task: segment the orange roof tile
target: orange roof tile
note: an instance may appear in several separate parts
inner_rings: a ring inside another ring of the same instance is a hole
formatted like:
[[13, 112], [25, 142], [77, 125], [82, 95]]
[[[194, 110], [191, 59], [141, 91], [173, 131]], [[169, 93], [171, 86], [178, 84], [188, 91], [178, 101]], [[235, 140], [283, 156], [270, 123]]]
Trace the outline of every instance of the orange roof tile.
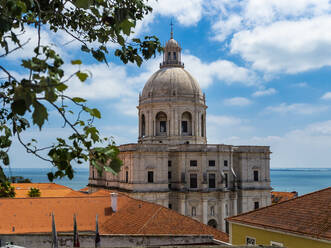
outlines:
[[110, 218], [101, 226], [101, 230], [106, 233], [123, 234], [167, 234], [172, 235], [187, 234], [194, 234], [198, 235], [205, 234], [209, 234], [214, 236], [214, 238], [225, 242], [229, 241], [228, 235], [216, 229], [201, 223], [191, 218], [182, 215], [174, 211], [157, 204], [132, 199], [126, 205], [119, 209], [119, 211]]
[[16, 192], [15, 198], [24, 198], [29, 197], [28, 193], [31, 188], [37, 188], [39, 189], [41, 193], [40, 197], [54, 197], [73, 196], [77, 196], [82, 194], [84, 194], [77, 191], [75, 191], [68, 187], [61, 185], [53, 183], [12, 183], [12, 184], [15, 188], [15, 194]]
[[284, 201], [289, 200], [298, 196], [298, 193], [296, 191], [290, 192], [280, 192], [272, 191], [271, 194], [272, 203], [278, 203]]
[[134, 199], [122, 194], [118, 194], [118, 211], [113, 212], [111, 207], [111, 200], [110, 196], [93, 196], [84, 194], [82, 197], [73, 197], [29, 198], [0, 199], [0, 213], [7, 213], [0, 215], [0, 234], [47, 233], [51, 232], [51, 213], [54, 212], [56, 227], [58, 232], [72, 232], [73, 228], [73, 215], [76, 214], [77, 218], [77, 224], [80, 231], [95, 231], [95, 217], [98, 213], [99, 225], [100, 234], [195, 234], [208, 234], [221, 241], [228, 242], [228, 235], [208, 226], [207, 226], [188, 217], [183, 216], [171, 210], [156, 204], [146, 202]]
[[282, 231], [308, 236], [322, 239], [331, 240], [331, 187], [325, 189], [307, 194], [293, 199], [269, 206], [236, 216], [228, 218], [227, 221], [246, 224], [253, 226], [262, 227]]

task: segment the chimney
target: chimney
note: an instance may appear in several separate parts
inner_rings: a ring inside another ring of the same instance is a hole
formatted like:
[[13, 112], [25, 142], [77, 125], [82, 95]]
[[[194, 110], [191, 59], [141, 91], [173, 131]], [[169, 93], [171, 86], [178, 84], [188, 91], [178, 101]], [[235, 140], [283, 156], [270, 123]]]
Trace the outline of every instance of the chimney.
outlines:
[[111, 199], [111, 207], [113, 211], [113, 212], [117, 212], [117, 200], [118, 194], [113, 192], [114, 193], [110, 193]]

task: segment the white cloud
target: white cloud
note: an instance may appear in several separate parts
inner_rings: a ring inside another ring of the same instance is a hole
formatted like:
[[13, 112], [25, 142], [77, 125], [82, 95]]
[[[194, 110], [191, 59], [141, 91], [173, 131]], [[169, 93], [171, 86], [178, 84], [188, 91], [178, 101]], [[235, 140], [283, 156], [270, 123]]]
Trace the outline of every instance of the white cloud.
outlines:
[[[82, 71], [90, 71], [93, 76], [86, 81], [82, 83], [76, 78], [70, 81], [68, 90], [68, 94], [72, 96], [79, 96], [88, 99], [96, 99], [100, 100], [105, 99], [117, 98], [125, 96], [130, 96], [137, 95], [134, 90], [132, 86], [124, 66], [119, 66], [112, 64], [108, 66], [102, 63], [98, 64], [85, 65], [82, 67]], [[77, 68], [72, 66], [68, 66], [68, 72], [74, 72]]]
[[223, 60], [217, 60], [210, 63], [206, 63], [202, 62], [199, 58], [194, 56], [187, 53], [183, 53], [182, 60], [184, 62], [187, 69], [198, 81], [202, 88], [206, 88], [213, 83], [213, 80], [216, 79], [222, 81], [227, 84], [239, 83], [244, 85], [251, 86], [259, 84], [259, 79], [257, 75], [252, 71], [246, 68], [238, 66], [231, 61]]
[[326, 100], [331, 100], [331, 92], [326, 92], [321, 98], [321, 99]]
[[244, 59], [252, 63], [252, 68], [271, 73], [283, 72], [286, 73], [296, 73], [331, 65], [331, 35], [328, 31], [331, 24], [331, 16], [323, 16], [310, 19], [302, 19], [298, 21], [282, 21], [276, 22], [268, 26], [260, 26], [252, 30], [246, 30], [236, 33], [231, 43], [231, 53], [240, 54]]
[[215, 33], [214, 39], [219, 41], [223, 41], [231, 34], [236, 31], [240, 30], [242, 23], [242, 19], [243, 18], [238, 15], [235, 14], [230, 16], [229, 15], [228, 19], [224, 20], [221, 18], [215, 23], [212, 25], [212, 29]]
[[299, 82], [301, 83], [297, 83], [292, 86], [300, 88], [305, 88], [309, 86], [306, 82]]
[[273, 88], [268, 88], [270, 89], [259, 90], [253, 93], [252, 96], [255, 97], [268, 96], [273, 95], [277, 93], [277, 92], [278, 91]]
[[[132, 97], [128, 98], [129, 97], [121, 98], [119, 102], [115, 103], [115, 108], [121, 113], [129, 116], [136, 117], [138, 116], [138, 111], [136, 107], [138, 104], [138, 94], [136, 97]], [[113, 106], [114, 105], [110, 106], [112, 108]]]
[[244, 122], [242, 119], [230, 116], [226, 116], [212, 115], [207, 115], [207, 122], [214, 125], [219, 126], [229, 126], [238, 125]]
[[[25, 30], [24, 31], [20, 36], [21, 30], [19, 29], [14, 30], [20, 40], [21, 44], [26, 44], [21, 48], [9, 54], [5, 57], [3, 58], [10, 60], [14, 60], [23, 59], [31, 57], [35, 55], [34, 50], [37, 47], [38, 43], [38, 33], [36, 28], [33, 28], [29, 26], [25, 26]], [[52, 44], [52, 40], [50, 36], [51, 34], [43, 29], [42, 29], [40, 33], [40, 44], [43, 45], [48, 45]], [[17, 46], [12, 43], [12, 42], [9, 42], [9, 51]], [[53, 47], [53, 49], [54, 49], [62, 55], [62, 51], [60, 47]]]
[[282, 114], [286, 114], [291, 113], [296, 114], [309, 115], [323, 112], [328, 110], [328, 107], [323, 105], [318, 105], [299, 103], [291, 104], [283, 103], [279, 104], [281, 105], [275, 106], [270, 106], [265, 109], [265, 112], [274, 112]]
[[232, 97], [234, 98], [225, 99], [224, 101], [225, 105], [232, 106], [246, 106], [252, 104], [252, 101], [246, 98], [242, 97]]
[[185, 26], [188, 26], [197, 24], [200, 20], [202, 16], [203, 8], [203, 1], [201, 0], [180, 1], [176, 0], [160, 0], [162, 1], [158, 1], [152, 2], [151, 6], [153, 7], [153, 12], [154, 12], [163, 16], [172, 16], [176, 18], [179, 23]]

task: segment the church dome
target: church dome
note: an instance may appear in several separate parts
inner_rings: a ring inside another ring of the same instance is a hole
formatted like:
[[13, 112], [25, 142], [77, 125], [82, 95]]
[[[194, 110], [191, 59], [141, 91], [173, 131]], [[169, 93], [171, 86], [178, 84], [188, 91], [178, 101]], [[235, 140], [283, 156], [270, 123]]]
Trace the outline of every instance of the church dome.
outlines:
[[201, 97], [203, 96], [202, 92], [198, 83], [184, 68], [180, 67], [163, 67], [153, 74], [147, 82], [144, 87], [142, 93], [143, 98], [153, 97], [176, 96], [192, 96], [197, 95]]

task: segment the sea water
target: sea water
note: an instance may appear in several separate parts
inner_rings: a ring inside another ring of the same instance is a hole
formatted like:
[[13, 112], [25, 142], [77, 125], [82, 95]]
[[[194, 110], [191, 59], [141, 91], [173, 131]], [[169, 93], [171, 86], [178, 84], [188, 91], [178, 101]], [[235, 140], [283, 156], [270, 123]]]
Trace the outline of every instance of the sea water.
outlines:
[[[318, 169], [314, 168], [300, 169], [270, 169], [271, 185], [274, 191], [297, 191], [301, 195], [322, 189], [331, 186], [331, 168]], [[29, 179], [33, 182], [49, 182], [46, 174], [52, 170], [50, 169], [42, 168], [13, 168], [9, 171], [8, 167], [5, 167], [5, 172], [8, 177], [11, 173], [12, 176], [22, 176]], [[57, 179], [53, 181], [56, 183], [61, 184], [76, 190], [78, 190], [84, 187], [88, 184], [88, 179], [89, 173], [88, 168], [75, 169], [74, 179], [70, 180], [67, 178]]]

